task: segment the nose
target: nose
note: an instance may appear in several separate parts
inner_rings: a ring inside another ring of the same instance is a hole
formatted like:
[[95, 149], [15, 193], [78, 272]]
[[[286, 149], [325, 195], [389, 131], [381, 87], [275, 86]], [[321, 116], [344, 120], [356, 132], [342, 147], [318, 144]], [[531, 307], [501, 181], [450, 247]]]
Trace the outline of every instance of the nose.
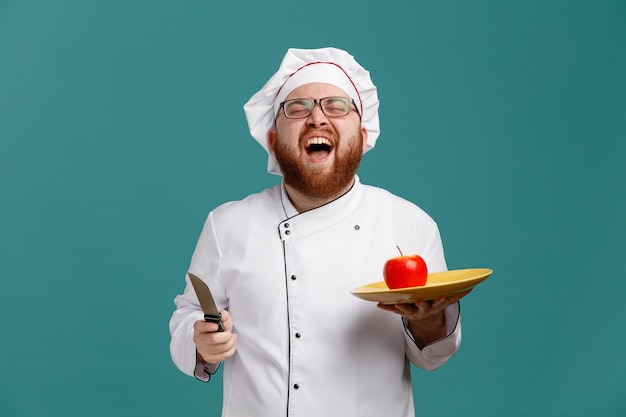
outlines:
[[328, 120], [321, 107], [321, 102], [314, 103], [313, 109], [307, 120], [308, 124], [311, 126], [321, 126], [327, 124]]

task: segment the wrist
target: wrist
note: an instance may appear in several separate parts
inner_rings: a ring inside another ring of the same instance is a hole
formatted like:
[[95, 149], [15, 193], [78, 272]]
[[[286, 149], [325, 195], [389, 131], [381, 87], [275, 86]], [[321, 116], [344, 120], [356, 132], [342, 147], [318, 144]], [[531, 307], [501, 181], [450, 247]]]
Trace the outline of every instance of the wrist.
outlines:
[[407, 327], [419, 347], [421, 348], [429, 344], [446, 337], [447, 335], [447, 328], [444, 314], [443, 313], [439, 316], [423, 320], [411, 321], [407, 320]]

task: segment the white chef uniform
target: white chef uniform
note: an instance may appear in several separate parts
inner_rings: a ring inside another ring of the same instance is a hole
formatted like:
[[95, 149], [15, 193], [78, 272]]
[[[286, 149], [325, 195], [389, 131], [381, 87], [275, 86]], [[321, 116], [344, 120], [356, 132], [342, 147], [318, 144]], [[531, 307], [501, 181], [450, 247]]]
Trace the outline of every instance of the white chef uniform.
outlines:
[[[356, 298], [349, 290], [364, 284], [382, 280], [382, 269], [386, 260], [398, 255], [396, 245], [406, 254], [420, 254], [425, 260], [430, 272], [445, 271], [446, 267], [439, 231], [434, 221], [417, 206], [384, 190], [361, 184], [358, 177], [352, 189], [340, 198], [316, 209], [297, 214], [281, 184], [240, 201], [224, 204], [209, 214], [191, 261], [190, 271], [205, 280], [212, 290], [218, 308], [229, 310], [238, 339], [236, 354], [223, 364], [223, 417], [297, 417], [306, 416], [379, 417], [383, 415], [398, 417], [414, 417], [414, 411], [409, 361], [426, 370], [437, 369], [455, 353], [462, 341], [458, 302], [445, 310], [448, 336], [420, 350], [406, 330], [401, 316], [378, 309], [375, 304]], [[193, 323], [204, 316], [188, 280], [185, 292], [174, 300], [177, 308], [170, 321], [172, 359], [181, 371], [207, 381], [211, 375], [196, 363], [196, 352], [193, 340]]]

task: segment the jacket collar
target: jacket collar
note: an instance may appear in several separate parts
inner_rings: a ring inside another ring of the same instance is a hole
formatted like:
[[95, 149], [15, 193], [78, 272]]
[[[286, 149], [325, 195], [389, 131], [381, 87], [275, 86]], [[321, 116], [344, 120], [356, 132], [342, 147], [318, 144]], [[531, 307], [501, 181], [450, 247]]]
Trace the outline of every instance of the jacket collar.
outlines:
[[282, 240], [288, 240], [296, 236], [303, 236], [312, 233], [329, 226], [341, 220], [351, 213], [358, 207], [363, 191], [363, 187], [357, 175], [355, 181], [350, 190], [338, 198], [317, 208], [299, 213], [292, 204], [285, 189], [284, 184], [281, 187], [281, 199], [286, 219], [279, 224], [279, 232]]

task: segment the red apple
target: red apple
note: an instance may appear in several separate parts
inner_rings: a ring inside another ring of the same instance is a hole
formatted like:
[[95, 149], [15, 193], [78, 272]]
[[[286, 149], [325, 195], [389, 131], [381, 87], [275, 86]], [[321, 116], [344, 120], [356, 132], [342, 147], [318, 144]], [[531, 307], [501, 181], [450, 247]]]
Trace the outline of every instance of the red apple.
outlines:
[[426, 264], [422, 257], [416, 254], [412, 255], [403, 255], [401, 251], [401, 256], [395, 257], [390, 259], [385, 263], [383, 272], [384, 280], [389, 289], [394, 289], [421, 286], [426, 284], [428, 272]]

